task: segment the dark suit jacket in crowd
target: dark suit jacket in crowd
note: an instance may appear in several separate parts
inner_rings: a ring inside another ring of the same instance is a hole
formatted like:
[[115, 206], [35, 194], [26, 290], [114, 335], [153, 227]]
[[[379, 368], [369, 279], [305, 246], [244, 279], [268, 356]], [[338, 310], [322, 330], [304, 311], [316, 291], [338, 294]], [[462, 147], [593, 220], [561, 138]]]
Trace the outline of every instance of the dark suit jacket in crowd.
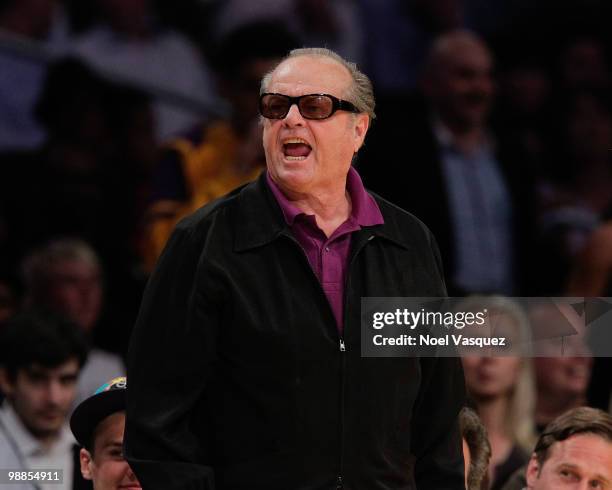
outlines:
[[[449, 201], [444, 178], [440, 151], [431, 126], [431, 114], [422, 97], [414, 96], [395, 96], [379, 99], [377, 106], [377, 117], [369, 132], [356, 164], [366, 187], [417, 216], [430, 228], [437, 240], [443, 259], [450, 296], [464, 293], [451, 282], [455, 269], [455, 249]], [[496, 137], [496, 155], [513, 204], [513, 246], [517, 275], [518, 293], [525, 295], [533, 292], [531, 276], [533, 269], [533, 242], [535, 234], [535, 202], [534, 181], [523, 157], [505, 144], [503, 137]]]

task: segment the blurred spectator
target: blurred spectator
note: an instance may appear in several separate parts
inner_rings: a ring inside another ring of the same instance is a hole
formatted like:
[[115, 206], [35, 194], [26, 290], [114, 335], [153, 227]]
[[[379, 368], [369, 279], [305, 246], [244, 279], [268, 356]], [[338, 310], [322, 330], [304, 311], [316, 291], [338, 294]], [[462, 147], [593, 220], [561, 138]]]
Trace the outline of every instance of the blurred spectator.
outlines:
[[235, 31], [249, 24], [265, 22], [274, 22], [284, 25], [292, 34], [300, 39], [300, 46], [325, 46], [337, 52], [344, 57], [357, 63], [361, 62], [364, 42], [361, 26], [360, 10], [357, 2], [353, 0], [338, 0], [331, 2], [324, 0], [259, 0], [255, 2], [248, 0], [229, 0], [222, 2], [214, 21], [217, 40], [222, 40]]
[[[515, 470], [527, 462], [528, 458], [527, 450], [533, 443], [533, 414], [535, 394], [531, 359], [526, 357], [506, 356], [485, 357], [483, 352], [476, 356], [466, 356], [462, 357], [468, 391], [476, 405], [477, 411], [487, 431], [492, 450], [490, 464], [491, 490], [500, 489]], [[500, 297], [486, 298], [489, 321], [497, 333], [502, 331], [507, 332], [506, 337], [512, 337], [517, 345], [529, 338], [527, 318], [519, 306], [508, 299]], [[463, 308], [472, 311], [468, 303], [476, 307], [478, 298], [470, 298]]]
[[556, 116], [557, 128], [553, 135], [550, 173], [553, 177], [541, 186], [541, 217], [540, 246], [542, 250], [541, 275], [547, 281], [542, 285], [545, 294], [559, 294], [565, 290], [571, 263], [583, 248], [588, 237], [603, 219], [612, 216], [612, 138], [612, 105], [607, 94], [595, 91], [578, 91], [565, 96], [558, 104], [560, 113]]
[[127, 379], [123, 377], [118, 377], [109, 381], [96, 390], [95, 394], [84, 401], [75, 409], [70, 420], [70, 427], [76, 439], [81, 445], [80, 454], [81, 472], [84, 478], [92, 481], [94, 490], [139, 490], [141, 486], [123, 455], [123, 439], [125, 424], [125, 417], [127, 386]]
[[[538, 432], [542, 431], [547, 424], [566, 411], [579, 406], [585, 405], [587, 401], [587, 390], [591, 376], [593, 360], [586, 342], [584, 321], [570, 309], [564, 309], [562, 313], [556, 305], [547, 306], [542, 305], [531, 310], [529, 314], [532, 324], [541, 327], [553, 328], [563, 322], [569, 322], [577, 334], [563, 338], [563, 357], [558, 356], [554, 343], [549, 341], [540, 346], [534, 341], [535, 354], [534, 362], [537, 397], [535, 411], [535, 421]], [[549, 347], [555, 348], [555, 357], [541, 357], [546, 355]]]
[[532, 239], [534, 224], [533, 184], [529, 170], [522, 167], [524, 159], [492, 134], [488, 120], [495, 93], [492, 56], [486, 45], [475, 35], [465, 31], [455, 31], [437, 38], [431, 52], [423, 88], [428, 104], [418, 106], [403, 98], [382, 100], [377, 109], [378, 117], [364, 149], [363, 162], [373, 162], [360, 168], [367, 186], [414, 214], [429, 226], [439, 243], [451, 294], [482, 292], [508, 293], [528, 290], [530, 284]]
[[198, 105], [213, 112], [216, 100], [209, 71], [201, 56], [185, 37], [173, 30], [164, 28], [157, 17], [151, 0], [96, 0], [103, 17], [101, 23], [74, 39], [74, 52], [80, 56], [101, 73], [123, 83], [128, 83], [158, 96], [155, 105], [158, 138], [162, 141], [190, 127], [208, 114], [197, 109]]
[[20, 489], [40, 488], [46, 490], [56, 490], [84, 488], [78, 465], [78, 450], [68, 427], [67, 418], [76, 394], [76, 384], [80, 369], [86, 359], [86, 341], [76, 326], [50, 314], [28, 311], [13, 318], [0, 332], [0, 386], [7, 399], [0, 409], [0, 467], [17, 471], [44, 469], [48, 471], [60, 468], [63, 472], [63, 482], [44, 483], [38, 482], [34, 485], [23, 483]]
[[44, 131], [34, 116], [34, 107], [37, 100], [44, 80], [47, 60], [45, 53], [51, 46], [46, 42], [55, 8], [56, 0], [5, 0], [0, 3], [0, 72], [2, 76], [0, 80], [0, 151], [19, 149], [34, 148], [41, 144], [44, 138]]
[[549, 424], [538, 440], [526, 472], [527, 490], [542, 490], [572, 488], [609, 488], [612, 483], [612, 417], [606, 413], [592, 408], [581, 407], [564, 413]]
[[491, 455], [491, 448], [488, 439], [486, 429], [475, 412], [470, 408], [464, 406], [459, 415], [460, 429], [463, 441], [463, 447], [465, 466], [465, 484], [466, 490], [485, 490], [489, 488], [489, 484], [487, 476], [489, 462]]
[[153, 185], [152, 200], [147, 220], [147, 237], [143, 254], [150, 270], [164, 246], [175, 224], [183, 217], [210, 201], [255, 178], [265, 165], [257, 104], [261, 79], [297, 44], [297, 39], [277, 23], [260, 22], [243, 26], [228, 36], [218, 47], [216, 59], [220, 74], [219, 90], [232, 106], [231, 118], [197, 126], [191, 133], [168, 144], [164, 158], [157, 170]]
[[[63, 315], [81, 328], [91, 341], [95, 327], [100, 327], [99, 322], [103, 301], [103, 282], [101, 266], [98, 257], [92, 248], [84, 242], [79, 240], [64, 239], [51, 242], [27, 257], [23, 265], [24, 280], [26, 289], [25, 300], [28, 306], [42, 307]], [[79, 378], [76, 403], [90, 396], [104, 381], [125, 374], [125, 368], [119, 357], [97, 348], [92, 348]]]
[[587, 390], [591, 374], [592, 358], [586, 357], [539, 357], [534, 359], [537, 391], [537, 397], [535, 418], [538, 431], [542, 430], [555, 417], [569, 409], [586, 404]]

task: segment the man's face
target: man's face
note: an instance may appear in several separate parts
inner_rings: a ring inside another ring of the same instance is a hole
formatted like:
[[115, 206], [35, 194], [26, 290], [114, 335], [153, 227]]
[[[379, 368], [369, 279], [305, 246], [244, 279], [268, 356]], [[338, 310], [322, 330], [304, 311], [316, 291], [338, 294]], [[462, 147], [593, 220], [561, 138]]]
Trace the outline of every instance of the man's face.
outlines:
[[493, 62], [488, 51], [484, 46], [472, 43], [466, 43], [465, 46], [457, 46], [441, 60], [435, 71], [435, 75], [432, 81], [431, 93], [443, 120], [453, 125], [468, 128], [483, 125], [488, 117], [494, 93], [494, 85], [492, 75]]
[[72, 359], [54, 368], [49, 368], [34, 364], [27, 368], [19, 369], [14, 381], [8, 379], [4, 370], [1, 377], [2, 383], [2, 388], [22, 422], [35, 437], [40, 438], [52, 437], [59, 432], [65, 422], [76, 394], [76, 386], [79, 370], [77, 359]]
[[99, 267], [86, 261], [77, 259], [59, 261], [52, 266], [49, 272], [49, 296], [52, 308], [60, 312], [81, 327], [89, 331], [94, 327], [99, 316], [102, 303], [102, 286]]
[[[285, 191], [298, 195], [323, 193], [344, 183], [354, 154], [360, 147], [364, 140], [368, 125], [368, 116], [364, 114], [354, 114], [339, 110], [329, 118], [321, 120], [310, 120], [302, 117], [296, 105], [292, 105], [285, 119], [264, 119], [263, 143], [268, 169], [273, 180]], [[322, 93], [329, 94], [344, 100], [351, 82], [351, 76], [344, 67], [330, 59], [301, 56], [284, 61], [275, 71], [266, 91], [291, 96]]]
[[569, 400], [578, 399], [585, 396], [591, 374], [592, 362], [592, 358], [588, 357], [540, 357], [534, 359], [535, 372], [538, 391], [548, 397], [554, 397], [560, 400]]
[[124, 457], [122, 447], [125, 422], [125, 412], [117, 412], [107, 417], [100, 422], [94, 433], [94, 442], [93, 455], [83, 448], [80, 453], [81, 471], [84, 478], [93, 481], [94, 490], [140, 490], [141, 486]]
[[535, 456], [531, 458], [527, 471], [528, 490], [585, 489], [592, 489], [607, 490], [612, 489], [612, 443], [595, 434], [579, 434], [560, 442], [554, 443], [549, 449], [549, 457], [540, 468]]

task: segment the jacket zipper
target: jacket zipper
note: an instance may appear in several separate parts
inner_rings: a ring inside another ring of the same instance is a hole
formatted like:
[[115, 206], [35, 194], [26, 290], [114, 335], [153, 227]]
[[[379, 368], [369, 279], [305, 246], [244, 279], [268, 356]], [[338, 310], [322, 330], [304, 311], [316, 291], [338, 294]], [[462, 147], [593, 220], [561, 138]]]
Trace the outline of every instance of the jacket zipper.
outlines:
[[[346, 345], [344, 339], [344, 331], [339, 337], [339, 350], [341, 355], [340, 406], [339, 428], [340, 442], [339, 469], [336, 481], [336, 490], [341, 490], [344, 488], [342, 475], [344, 455], [344, 422], [345, 400], [346, 366]], [[370, 235], [366, 241], [360, 245], [359, 249], [356, 249], [350, 258], [347, 268], [347, 281], [345, 287], [345, 291], [343, 308], [344, 326], [346, 328], [347, 310], [348, 306], [347, 293], [350, 282], [350, 272], [353, 263], [356, 257], [365, 245], [365, 244], [373, 239], [375, 235]], [[306, 253], [301, 244], [291, 234], [283, 234], [298, 246], [302, 252], [304, 260], [320, 288], [327, 303], [329, 303], [322, 288], [320, 281], [312, 269]]]
[[[343, 490], [343, 477], [342, 477], [344, 457], [345, 437], [344, 423], [345, 403], [346, 369], [346, 347], [344, 339], [344, 330], [339, 339], [339, 346], [342, 358], [341, 361], [341, 379], [340, 414], [340, 446], [339, 471], [336, 482], [336, 490]], [[374, 238], [374, 235], [370, 235], [367, 240], [360, 245], [358, 249], [355, 249], [347, 265], [347, 280], [345, 285], [344, 304], [343, 312], [344, 320], [344, 328], [347, 327], [348, 294], [351, 278], [351, 272], [352, 266], [357, 256], [366, 244]]]

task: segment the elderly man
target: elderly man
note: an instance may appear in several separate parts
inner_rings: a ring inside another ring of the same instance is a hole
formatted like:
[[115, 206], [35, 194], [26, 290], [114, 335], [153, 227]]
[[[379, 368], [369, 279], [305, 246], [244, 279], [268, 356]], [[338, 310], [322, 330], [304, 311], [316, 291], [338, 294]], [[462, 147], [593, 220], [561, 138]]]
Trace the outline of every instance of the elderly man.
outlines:
[[464, 380], [457, 358], [361, 358], [360, 298], [370, 296], [445, 296], [440, 258], [433, 237], [424, 225], [409, 214], [366, 192], [350, 161], [362, 145], [375, 111], [370, 81], [351, 64], [326, 49], [293, 50], [262, 82], [260, 101], [267, 171], [257, 180], [204, 207], [178, 225], [147, 287], [131, 344], [127, 370], [131, 381], [127, 407], [126, 456], [145, 490], [162, 489], [396, 489], [461, 489], [465, 483], [457, 416], [464, 400]]

